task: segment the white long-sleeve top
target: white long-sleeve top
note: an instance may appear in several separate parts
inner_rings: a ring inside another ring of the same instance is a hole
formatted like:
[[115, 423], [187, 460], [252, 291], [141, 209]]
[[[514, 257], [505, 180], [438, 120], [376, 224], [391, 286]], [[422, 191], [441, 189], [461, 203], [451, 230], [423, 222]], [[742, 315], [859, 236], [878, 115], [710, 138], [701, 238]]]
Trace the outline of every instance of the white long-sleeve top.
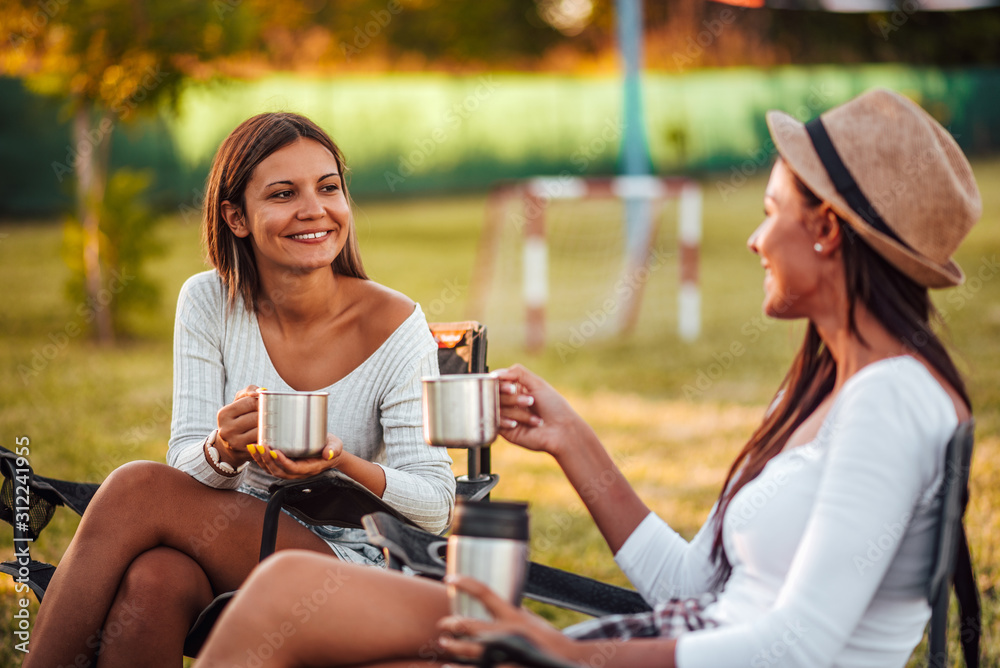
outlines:
[[[924, 594], [932, 564], [946, 445], [958, 424], [952, 400], [923, 365], [909, 356], [876, 361], [846, 381], [813, 442], [781, 452], [733, 498], [723, 523], [723, 541], [733, 572], [706, 615], [720, 622], [720, 627], [681, 635], [675, 657], [680, 668], [743, 666], [757, 668], [782, 666], [855, 668], [905, 666], [931, 614]], [[693, 596], [708, 591], [714, 567], [709, 558], [713, 536], [712, 515], [689, 544], [652, 513], [640, 524], [616, 555], [616, 561], [644, 597], [653, 604], [678, 596]]]
[[[321, 391], [328, 392], [328, 432], [342, 439], [346, 451], [382, 466], [386, 480], [383, 500], [427, 530], [438, 534], [448, 526], [455, 496], [455, 481], [446, 449], [427, 446], [422, 437], [421, 376], [438, 374], [437, 349], [419, 304], [411, 314], [370, 357], [339, 381]], [[218, 474], [206, 461], [203, 449], [204, 440], [217, 425], [217, 411], [234, 400], [236, 393], [251, 384], [277, 391], [293, 389], [279, 376], [268, 355], [255, 316], [247, 312], [240, 300], [232, 311], [227, 310], [225, 289], [215, 270], [191, 276], [182, 287], [177, 304], [174, 337], [173, 415], [166, 462], [214, 488], [235, 489], [241, 486], [263, 492], [276, 479], [253, 463], [235, 478]]]

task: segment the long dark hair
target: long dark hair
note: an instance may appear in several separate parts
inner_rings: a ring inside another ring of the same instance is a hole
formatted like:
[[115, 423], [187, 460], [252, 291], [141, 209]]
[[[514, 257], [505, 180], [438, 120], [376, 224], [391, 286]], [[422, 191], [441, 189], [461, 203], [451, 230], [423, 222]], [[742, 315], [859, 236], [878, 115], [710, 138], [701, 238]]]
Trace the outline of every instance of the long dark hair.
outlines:
[[[909, 278], [880, 256], [843, 220], [838, 218], [843, 238], [842, 250], [849, 308], [849, 330], [864, 343], [855, 323], [855, 306], [860, 303], [893, 335], [909, 349], [925, 358], [959, 394], [971, 412], [971, 403], [964, 381], [942, 342], [932, 329], [931, 321], [940, 322], [940, 317], [930, 298], [928, 289]], [[734, 496], [747, 484], [757, 477], [769, 461], [783, 450], [790, 436], [832, 391], [836, 377], [836, 363], [814, 325], [809, 322], [803, 343], [783, 380], [765, 417], [730, 467], [718, 499], [711, 556], [716, 565], [714, 588], [721, 588], [731, 571], [731, 564], [726, 554], [722, 538], [724, 516]], [[795, 176], [796, 186], [810, 209], [819, 206], [823, 202]]]
[[[341, 176], [343, 192], [349, 203], [346, 168], [341, 150], [326, 133], [307, 117], [287, 112], [271, 112], [253, 116], [242, 123], [225, 139], [216, 153], [208, 180], [205, 195], [203, 237], [210, 262], [227, 288], [229, 307], [233, 308], [238, 295], [243, 298], [247, 310], [256, 313], [259, 307], [259, 277], [250, 239], [237, 237], [228, 226], [222, 214], [222, 203], [228, 201], [245, 213], [245, 191], [256, 167], [271, 154], [301, 138], [312, 139], [324, 146], [333, 155]], [[361, 259], [355, 230], [352, 220], [345, 247], [331, 265], [335, 273], [367, 280]]]

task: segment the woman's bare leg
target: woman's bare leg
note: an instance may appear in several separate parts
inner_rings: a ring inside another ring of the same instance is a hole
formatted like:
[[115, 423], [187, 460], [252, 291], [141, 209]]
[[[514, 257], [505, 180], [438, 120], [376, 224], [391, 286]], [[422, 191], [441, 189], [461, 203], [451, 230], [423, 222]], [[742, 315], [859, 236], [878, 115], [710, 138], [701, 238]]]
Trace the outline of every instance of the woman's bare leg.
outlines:
[[198, 563], [183, 553], [172, 548], [158, 547], [139, 555], [131, 564], [125, 574], [103, 628], [98, 668], [131, 668], [139, 663], [149, 668], [179, 668], [182, 664], [184, 640], [193, 620], [214, 598], [210, 582]]
[[197, 668], [229, 668], [234, 665], [260, 665], [277, 668], [296, 666], [386, 664], [407, 660], [397, 665], [432, 664], [443, 659], [436, 642], [436, 622], [450, 611], [444, 586], [434, 580], [350, 564], [312, 553], [293, 551], [274, 555], [255, 570], [215, 626], [199, 658]]
[[[116, 599], [123, 576], [138, 556], [163, 545], [186, 555], [200, 566], [215, 592], [236, 590], [257, 563], [265, 503], [244, 494], [209, 488], [177, 469], [151, 462], [133, 462], [114, 471], [102, 485], [92, 501], [53, 578], [40, 609], [34, 630], [32, 652], [25, 657], [24, 668], [51, 668], [55, 666], [93, 665], [99, 631]], [[287, 516], [281, 516], [277, 548], [299, 548], [329, 553], [329, 548], [322, 540]]]

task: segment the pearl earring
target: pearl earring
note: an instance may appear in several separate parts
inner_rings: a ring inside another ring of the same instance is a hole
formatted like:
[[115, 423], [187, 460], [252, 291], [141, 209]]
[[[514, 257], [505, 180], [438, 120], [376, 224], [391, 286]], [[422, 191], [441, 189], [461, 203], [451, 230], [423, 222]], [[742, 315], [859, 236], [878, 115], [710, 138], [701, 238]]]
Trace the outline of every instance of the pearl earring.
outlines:
[[818, 253], [822, 252], [823, 251], [823, 247], [821, 243], [818, 242], [814, 244], [814, 250]]

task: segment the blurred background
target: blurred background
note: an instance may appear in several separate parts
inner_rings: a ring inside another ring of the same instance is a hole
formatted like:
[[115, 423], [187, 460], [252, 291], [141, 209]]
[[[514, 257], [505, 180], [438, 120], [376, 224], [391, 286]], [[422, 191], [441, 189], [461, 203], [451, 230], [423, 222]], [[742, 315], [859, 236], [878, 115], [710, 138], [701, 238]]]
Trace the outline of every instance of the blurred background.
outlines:
[[[762, 194], [774, 156], [763, 113], [777, 107], [805, 121], [875, 85], [913, 97], [948, 128], [972, 160], [984, 199], [984, 217], [956, 257], [970, 278], [964, 286], [934, 296], [972, 391], [978, 427], [968, 528], [984, 598], [988, 665], [1000, 665], [997, 642], [998, 512], [994, 510], [1000, 452], [1000, 228], [1000, 8], [994, 0], [716, 3], [703, 0], [266, 0], [0, 0], [0, 444], [13, 450], [15, 438], [29, 438], [32, 462], [42, 475], [100, 482], [112, 469], [135, 458], [163, 461], [170, 423], [172, 322], [177, 293], [185, 278], [206, 268], [199, 237], [205, 177], [218, 144], [240, 121], [261, 111], [286, 110], [307, 114], [330, 132], [346, 153], [364, 262], [372, 277], [417, 299], [431, 320], [481, 319], [489, 326], [491, 367], [522, 361], [550, 379], [596, 427], [621, 467], [654, 509], [689, 537], [703, 522], [731, 461], [761, 416], [803, 335], [800, 324], [771, 321], [760, 314], [762, 271], [743, 244], [761, 218]], [[498, 442], [493, 467], [502, 475], [497, 497], [532, 501], [532, 554], [537, 560], [625, 584], [575, 494], [550, 462]], [[541, 175], [560, 191], [544, 195], [548, 283], [543, 343], [527, 348], [523, 286], [527, 180]], [[623, 174], [646, 175], [694, 188], [697, 230], [684, 232], [682, 206], [672, 193], [641, 212], [640, 272], [635, 270], [635, 210], [626, 197], [566, 197], [597, 178]], [[78, 522], [64, 510], [33, 549], [37, 558], [57, 562]], [[681, 332], [679, 304], [686, 285], [695, 287], [696, 330]], [[9, 578], [0, 577], [0, 628], [10, 626], [16, 598]], [[19, 665], [21, 656], [4, 637], [0, 665]], [[576, 619], [559, 610], [538, 609], [560, 626]], [[11, 533], [0, 528], [0, 553], [11, 554]], [[634, 316], [623, 323], [625, 293]]]

